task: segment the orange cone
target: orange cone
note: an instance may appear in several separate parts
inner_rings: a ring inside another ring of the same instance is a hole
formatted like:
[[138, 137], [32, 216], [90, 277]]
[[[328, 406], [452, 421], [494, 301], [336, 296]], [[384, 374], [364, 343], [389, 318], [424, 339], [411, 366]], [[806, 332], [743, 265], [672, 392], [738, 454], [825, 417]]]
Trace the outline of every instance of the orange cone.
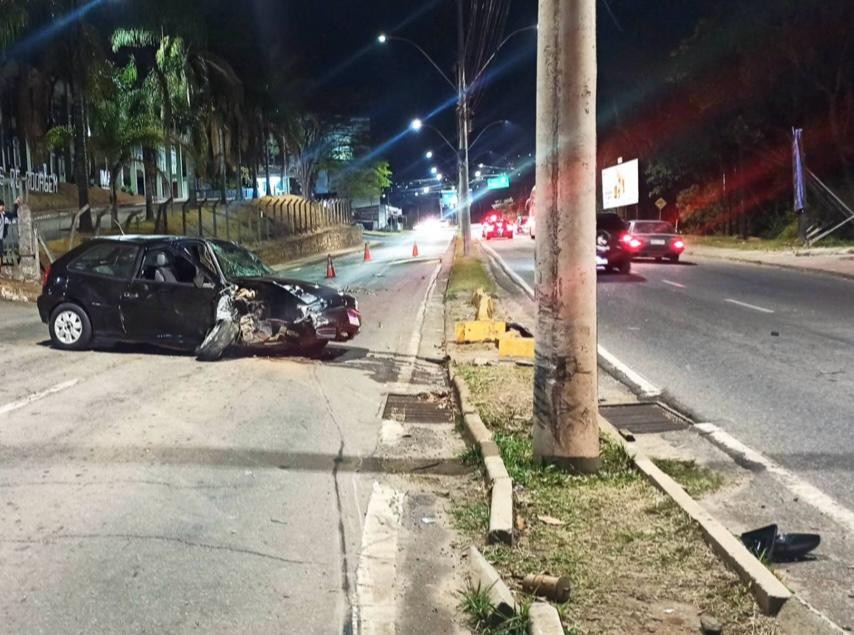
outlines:
[[336, 273], [332, 258], [330, 253], [327, 259], [327, 263], [326, 278], [331, 279], [336, 277]]
[[417, 242], [413, 243], [412, 257], [417, 257], [419, 256], [419, 252], [417, 244]]
[[369, 243], [365, 242], [364, 255], [364, 262], [368, 262], [372, 260], [372, 257], [371, 252], [369, 247]]

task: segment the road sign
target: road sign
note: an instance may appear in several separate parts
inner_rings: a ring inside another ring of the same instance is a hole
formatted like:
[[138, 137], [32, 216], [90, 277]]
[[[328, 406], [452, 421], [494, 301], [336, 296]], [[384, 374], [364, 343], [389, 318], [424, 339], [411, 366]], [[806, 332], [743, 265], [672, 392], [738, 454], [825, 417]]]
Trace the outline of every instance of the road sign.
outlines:
[[661, 211], [668, 204], [666, 200], [662, 198], [659, 198], [659, 199], [655, 201], [655, 206]]
[[489, 190], [506, 189], [510, 187], [510, 180], [509, 175], [505, 174], [501, 174], [494, 177], [487, 178], [487, 187]]

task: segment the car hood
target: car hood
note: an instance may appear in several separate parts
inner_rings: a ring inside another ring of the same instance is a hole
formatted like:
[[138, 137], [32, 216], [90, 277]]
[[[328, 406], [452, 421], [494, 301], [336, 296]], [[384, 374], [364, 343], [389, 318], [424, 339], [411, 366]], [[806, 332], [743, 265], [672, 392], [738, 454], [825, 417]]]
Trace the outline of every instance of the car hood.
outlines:
[[335, 306], [339, 304], [344, 304], [344, 296], [335, 288], [302, 280], [290, 278], [281, 278], [273, 276], [264, 276], [266, 277], [238, 278], [233, 281], [240, 286], [259, 290], [263, 288], [267, 291], [277, 290], [291, 295], [304, 304], [312, 304], [319, 299], [325, 301], [327, 306]]

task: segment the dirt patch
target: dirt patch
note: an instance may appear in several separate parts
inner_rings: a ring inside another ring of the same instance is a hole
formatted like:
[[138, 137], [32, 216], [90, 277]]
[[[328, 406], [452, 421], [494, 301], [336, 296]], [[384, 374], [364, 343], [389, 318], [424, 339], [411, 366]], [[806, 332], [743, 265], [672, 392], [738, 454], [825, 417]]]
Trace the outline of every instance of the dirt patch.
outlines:
[[[573, 599], [558, 608], [569, 633], [644, 633], [685, 634], [698, 632], [701, 614], [716, 616], [729, 634], [778, 633], [776, 621], [760, 615], [747, 588], [710, 551], [694, 523], [674, 504], [637, 473], [623, 447], [603, 438], [602, 450], [603, 468], [597, 476], [574, 477], [536, 464], [531, 451], [533, 369], [502, 365], [487, 367], [460, 366], [483, 420], [492, 428], [507, 468], [515, 482], [517, 543], [512, 547], [501, 545], [484, 546], [484, 554], [495, 564], [509, 585], [518, 590], [525, 574], [545, 572], [570, 576], [573, 584]], [[459, 503], [454, 515], [458, 528], [479, 543], [486, 533], [483, 497], [475, 497]], [[710, 474], [699, 475], [688, 465], [667, 466], [702, 489], [716, 485]]]
[[41, 285], [37, 282], [31, 282], [19, 281], [6, 278], [0, 278], [0, 300], [20, 302], [35, 302], [41, 291]]

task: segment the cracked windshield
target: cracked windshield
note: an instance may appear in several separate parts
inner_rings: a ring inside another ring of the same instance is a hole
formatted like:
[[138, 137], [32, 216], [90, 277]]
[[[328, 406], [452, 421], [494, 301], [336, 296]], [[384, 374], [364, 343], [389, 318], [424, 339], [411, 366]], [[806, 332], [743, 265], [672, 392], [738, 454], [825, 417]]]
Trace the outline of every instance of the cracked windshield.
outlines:
[[847, 0], [658, 1], [618, 0], [0, 0], [0, 506], [0, 633], [204, 633], [564, 635], [833, 635], [854, 630], [854, 2]]

